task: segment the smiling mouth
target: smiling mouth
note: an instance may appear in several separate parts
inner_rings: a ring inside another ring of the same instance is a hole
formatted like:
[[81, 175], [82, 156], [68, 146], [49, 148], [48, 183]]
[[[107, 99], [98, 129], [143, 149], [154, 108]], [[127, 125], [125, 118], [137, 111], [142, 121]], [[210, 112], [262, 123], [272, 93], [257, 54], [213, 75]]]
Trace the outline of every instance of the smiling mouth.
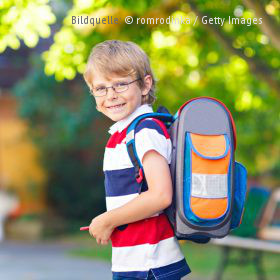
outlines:
[[120, 104], [111, 106], [108, 106], [107, 109], [115, 109], [123, 107], [126, 103], [124, 103]]

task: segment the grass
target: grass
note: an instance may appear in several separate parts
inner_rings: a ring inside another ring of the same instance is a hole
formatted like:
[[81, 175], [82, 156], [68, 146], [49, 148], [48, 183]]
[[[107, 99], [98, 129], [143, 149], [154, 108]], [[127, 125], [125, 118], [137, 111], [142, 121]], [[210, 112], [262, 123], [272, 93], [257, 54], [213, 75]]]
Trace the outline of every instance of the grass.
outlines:
[[[188, 279], [213, 279], [222, 256], [220, 247], [211, 244], [201, 245], [189, 242], [185, 242], [187, 243], [181, 244], [181, 248], [192, 271], [191, 275]], [[78, 256], [84, 258], [88, 258], [102, 260], [110, 262], [111, 258], [111, 245], [103, 246], [96, 244], [95, 240], [93, 239], [85, 233], [85, 234], [75, 236], [75, 242], [81, 244], [81, 248], [70, 251], [70, 255]], [[228, 266], [224, 274], [223, 280], [253, 280], [257, 279], [255, 267], [252, 263], [245, 265], [237, 264]], [[265, 269], [267, 280], [274, 280], [279, 279], [280, 271], [280, 254], [275, 254], [265, 253], [263, 256], [263, 265]], [[235, 250], [231, 256], [233, 258], [237, 258], [241, 255], [239, 251]]]

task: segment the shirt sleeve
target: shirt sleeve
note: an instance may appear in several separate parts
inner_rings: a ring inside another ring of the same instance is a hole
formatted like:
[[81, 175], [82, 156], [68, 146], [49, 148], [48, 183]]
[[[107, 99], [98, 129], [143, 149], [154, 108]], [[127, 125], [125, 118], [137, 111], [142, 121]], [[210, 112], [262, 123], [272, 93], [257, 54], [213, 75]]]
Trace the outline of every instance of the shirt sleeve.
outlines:
[[154, 150], [164, 157], [167, 161], [169, 165], [171, 161], [171, 156], [172, 146], [170, 138], [166, 128], [164, 128], [164, 124], [160, 125], [156, 120], [150, 119], [146, 119], [136, 126], [135, 133], [135, 146], [137, 154], [142, 164], [143, 164], [143, 158], [146, 152], [151, 151], [149, 150]]

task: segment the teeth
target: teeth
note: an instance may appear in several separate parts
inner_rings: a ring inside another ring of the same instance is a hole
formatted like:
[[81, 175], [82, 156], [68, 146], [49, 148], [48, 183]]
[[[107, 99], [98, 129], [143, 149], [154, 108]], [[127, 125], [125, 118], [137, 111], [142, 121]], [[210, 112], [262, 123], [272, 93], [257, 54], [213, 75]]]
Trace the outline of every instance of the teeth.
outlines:
[[119, 104], [121, 105], [117, 105], [108, 107], [108, 109], [112, 111], [113, 112], [117, 112], [121, 111], [125, 104]]
[[123, 106], [125, 104], [119, 104], [121, 105], [117, 105], [109, 107], [110, 108], [118, 108]]

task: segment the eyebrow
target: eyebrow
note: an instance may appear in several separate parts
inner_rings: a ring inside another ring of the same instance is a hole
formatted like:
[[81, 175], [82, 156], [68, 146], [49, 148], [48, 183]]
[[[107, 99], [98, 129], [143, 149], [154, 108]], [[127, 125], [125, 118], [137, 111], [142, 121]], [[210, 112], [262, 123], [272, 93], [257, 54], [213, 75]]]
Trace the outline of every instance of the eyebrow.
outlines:
[[103, 83], [100, 83], [96, 85], [92, 84], [92, 88], [100, 87], [101, 86], [105, 86], [103, 87], [107, 86]]

